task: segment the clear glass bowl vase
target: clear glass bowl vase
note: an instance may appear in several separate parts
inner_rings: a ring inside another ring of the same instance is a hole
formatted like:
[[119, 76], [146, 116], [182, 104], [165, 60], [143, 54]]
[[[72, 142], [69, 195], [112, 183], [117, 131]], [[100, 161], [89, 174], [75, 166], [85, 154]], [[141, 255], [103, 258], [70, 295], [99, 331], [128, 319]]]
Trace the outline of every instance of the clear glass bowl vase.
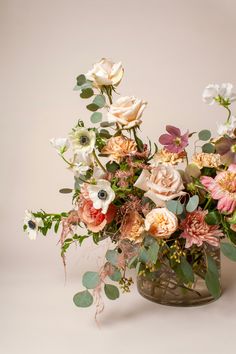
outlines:
[[[157, 271], [151, 272], [146, 275], [140, 275], [137, 279], [137, 285], [139, 293], [145, 298], [154, 302], [165, 305], [174, 306], [196, 306], [205, 304], [216, 300], [209, 292], [205, 282], [206, 267], [204, 254], [202, 254], [202, 261], [197, 269], [195, 269], [194, 276], [194, 282], [190, 285], [184, 284], [179, 278], [174, 270], [170, 266], [168, 262], [164, 262], [158, 269]], [[213, 257], [218, 267], [219, 276], [220, 278], [220, 249], [214, 247], [208, 246], [207, 252]]]

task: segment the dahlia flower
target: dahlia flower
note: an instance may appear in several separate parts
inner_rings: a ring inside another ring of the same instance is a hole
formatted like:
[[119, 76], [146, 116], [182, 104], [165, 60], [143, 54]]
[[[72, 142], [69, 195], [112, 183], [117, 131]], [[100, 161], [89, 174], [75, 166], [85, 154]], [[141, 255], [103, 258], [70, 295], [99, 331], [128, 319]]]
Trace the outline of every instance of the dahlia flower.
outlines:
[[195, 244], [199, 247], [205, 242], [213, 246], [218, 247], [219, 245], [219, 236], [223, 236], [223, 232], [220, 230], [218, 225], [208, 225], [205, 221], [205, 217], [209, 211], [204, 211], [199, 209], [199, 210], [187, 214], [186, 218], [181, 222], [180, 227], [183, 231], [181, 234], [181, 237], [185, 238], [186, 242], [185, 247], [188, 248]]
[[166, 125], [166, 129], [169, 134], [164, 134], [160, 136], [159, 141], [162, 145], [164, 145], [166, 150], [173, 153], [179, 153], [183, 151], [188, 144], [188, 138], [189, 134], [188, 130], [185, 134], [181, 135], [181, 132], [179, 128], [170, 125]]
[[213, 199], [218, 200], [217, 208], [222, 212], [231, 213], [235, 211], [236, 207], [236, 164], [231, 164], [227, 171], [219, 172], [215, 178], [204, 176], [201, 178], [201, 182], [206, 188], [210, 193]]

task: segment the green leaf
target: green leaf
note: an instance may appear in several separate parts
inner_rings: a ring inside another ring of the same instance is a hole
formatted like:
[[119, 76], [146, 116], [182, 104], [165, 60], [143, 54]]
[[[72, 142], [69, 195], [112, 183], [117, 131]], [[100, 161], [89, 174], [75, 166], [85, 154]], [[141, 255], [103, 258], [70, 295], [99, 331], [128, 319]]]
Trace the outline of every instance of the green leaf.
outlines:
[[96, 104], [99, 108], [103, 108], [106, 102], [106, 99], [104, 95], [98, 95], [94, 98], [93, 103]]
[[90, 118], [91, 122], [95, 124], [101, 122], [102, 118], [102, 113], [100, 112], [94, 112], [91, 116]]
[[99, 106], [93, 103], [90, 104], [86, 106], [88, 110], [92, 111], [93, 112], [97, 111], [99, 108]]
[[194, 211], [198, 206], [199, 202], [199, 196], [197, 195], [195, 195], [191, 197], [188, 202], [186, 206], [186, 207], [187, 212], [191, 212], [190, 213]]
[[106, 121], [105, 121], [101, 123], [100, 126], [106, 128], [104, 127], [109, 127], [114, 126], [115, 122], [110, 123]]
[[119, 298], [119, 289], [114, 285], [109, 284], [105, 284], [104, 289], [106, 295], [110, 300], [114, 300], [118, 298]]
[[205, 222], [210, 225], [216, 225], [220, 223], [221, 221], [221, 217], [219, 212], [217, 211], [213, 211], [211, 212], [210, 212], [206, 215], [204, 219], [205, 219]]
[[140, 251], [139, 252], [139, 261], [145, 264], [148, 263], [149, 259], [149, 256], [148, 251], [145, 247], [141, 247]]
[[76, 80], [77, 80], [77, 84], [78, 86], [82, 86], [86, 81], [86, 76], [82, 74], [78, 76]]
[[131, 269], [134, 268], [136, 268], [138, 261], [138, 256], [135, 256], [131, 258], [128, 263], [127, 267]]
[[108, 171], [108, 172], [112, 172], [113, 173], [117, 170], [119, 169], [119, 164], [115, 163], [117, 162], [111, 162], [113, 163], [108, 162], [106, 165], [106, 167]]
[[88, 290], [84, 290], [86, 291], [78, 292], [78, 293], [74, 295], [73, 300], [74, 304], [79, 307], [88, 307], [92, 305], [93, 301], [93, 297]]
[[114, 266], [117, 266], [118, 262], [118, 254], [117, 250], [108, 250], [106, 253], [106, 260], [111, 264]]
[[193, 283], [194, 281], [194, 274], [192, 268], [190, 264], [186, 259], [187, 258], [183, 257], [181, 258], [180, 267], [182, 272], [185, 279], [187, 283]]
[[86, 99], [92, 97], [94, 93], [92, 88], [87, 88], [83, 89], [80, 95], [80, 97]]
[[211, 132], [208, 130], [203, 130], [199, 132], [198, 136], [200, 140], [205, 141], [209, 140], [211, 137]]
[[210, 143], [207, 143], [202, 146], [202, 151], [205, 153], [214, 153], [215, 151], [215, 147], [214, 145]]
[[187, 166], [185, 170], [185, 173], [191, 177], [198, 178], [201, 174], [201, 172], [199, 168], [194, 164], [191, 164], [187, 165]]
[[111, 136], [111, 135], [108, 130], [104, 129], [101, 129], [99, 133], [100, 137], [109, 139]]
[[148, 259], [151, 263], [155, 264], [157, 260], [158, 256], [159, 246], [157, 242], [157, 241], [153, 242], [149, 247], [147, 252], [148, 254]]
[[60, 225], [60, 220], [59, 220], [55, 223], [54, 228], [54, 232], [57, 233]]
[[166, 202], [166, 206], [168, 210], [177, 215], [181, 215], [183, 212], [183, 206], [180, 201], [176, 200], [170, 200]]
[[108, 277], [112, 280], [118, 282], [121, 280], [122, 276], [121, 272], [118, 268], [114, 268], [114, 269], [113, 273]]
[[236, 261], [236, 248], [233, 244], [222, 242], [221, 245], [221, 250], [224, 255], [228, 258], [233, 261]]
[[100, 277], [98, 273], [96, 272], [92, 272], [88, 271], [90, 272], [86, 272], [83, 276], [82, 282], [83, 286], [87, 288], [88, 289], [93, 289], [97, 287], [99, 285], [100, 281]]
[[207, 270], [206, 274], [205, 279], [206, 284], [209, 291], [214, 298], [218, 298], [220, 296], [221, 292], [221, 288], [219, 278], [219, 272], [215, 261], [211, 256], [207, 255]]
[[59, 192], [63, 194], [68, 194], [72, 192], [73, 190], [70, 188], [62, 188], [64, 189], [60, 189]]

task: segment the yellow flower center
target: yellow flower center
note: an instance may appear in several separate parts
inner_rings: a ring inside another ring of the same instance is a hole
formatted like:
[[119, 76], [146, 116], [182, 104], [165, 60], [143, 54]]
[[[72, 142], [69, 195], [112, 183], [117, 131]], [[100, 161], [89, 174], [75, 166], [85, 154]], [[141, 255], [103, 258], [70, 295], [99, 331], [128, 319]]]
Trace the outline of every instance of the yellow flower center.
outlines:
[[236, 173], [234, 172], [228, 172], [219, 182], [219, 186], [226, 191], [228, 191], [230, 193], [236, 193]]

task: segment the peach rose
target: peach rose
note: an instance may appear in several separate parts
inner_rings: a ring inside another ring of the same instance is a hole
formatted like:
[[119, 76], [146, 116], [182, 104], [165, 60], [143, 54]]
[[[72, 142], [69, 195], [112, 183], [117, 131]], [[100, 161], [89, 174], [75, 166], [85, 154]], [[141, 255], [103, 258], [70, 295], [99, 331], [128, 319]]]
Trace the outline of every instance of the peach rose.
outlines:
[[97, 232], [101, 231], [104, 227], [114, 219], [116, 212], [116, 207], [112, 204], [111, 203], [106, 214], [102, 214], [101, 209], [95, 209], [91, 200], [89, 199], [82, 198], [80, 201], [78, 211], [78, 215], [81, 221], [85, 224], [88, 229], [89, 230], [93, 232]]
[[86, 78], [92, 81], [94, 86], [98, 88], [102, 86], [117, 86], [120, 82], [123, 76], [124, 70], [121, 62], [115, 63], [110, 59], [104, 58], [102, 58], [98, 63], [94, 64], [93, 68], [86, 74]]
[[177, 230], [178, 226], [178, 220], [176, 216], [176, 215], [171, 212], [166, 208], [156, 208], [151, 211], [146, 215], [145, 222], [145, 230], [151, 235], [156, 238], [167, 238]]
[[135, 126], [137, 126], [141, 124], [141, 118], [143, 111], [145, 108], [147, 104], [146, 102], [141, 100], [134, 97], [125, 96], [120, 98], [115, 102], [117, 103], [112, 104], [108, 113], [107, 119], [109, 123], [117, 123], [121, 125], [126, 129], [129, 129]]
[[121, 227], [121, 238], [123, 239], [127, 239], [136, 243], [142, 242], [143, 238], [142, 236], [144, 229], [144, 220], [140, 214], [136, 211], [134, 210], [127, 214], [125, 217]]
[[122, 135], [118, 136], [116, 136], [109, 139], [107, 142], [106, 146], [102, 149], [101, 153], [105, 155], [109, 155], [110, 159], [119, 163], [124, 157], [132, 155], [136, 153], [137, 151], [137, 146], [134, 140], [128, 138]]
[[161, 165], [156, 167], [151, 170], [151, 174], [148, 170], [143, 170], [137, 181], [135, 182], [134, 186], [143, 190], [146, 191], [145, 196], [151, 199], [156, 205], [160, 207], [164, 206], [166, 201], [167, 201], [186, 194], [186, 192], [183, 192], [184, 186], [179, 172], [173, 167], [169, 165]]

